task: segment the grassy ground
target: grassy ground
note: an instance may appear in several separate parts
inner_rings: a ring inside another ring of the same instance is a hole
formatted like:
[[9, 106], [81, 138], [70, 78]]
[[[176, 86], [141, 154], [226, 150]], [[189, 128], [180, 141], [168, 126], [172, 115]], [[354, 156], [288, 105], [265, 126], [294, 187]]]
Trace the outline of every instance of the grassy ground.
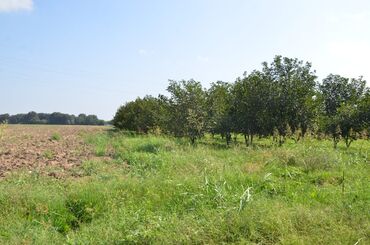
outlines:
[[130, 243], [151, 244], [214, 244], [225, 243], [248, 244], [353, 244], [370, 244], [370, 168], [369, 161], [370, 141], [355, 141], [348, 150], [342, 146], [334, 150], [330, 141], [307, 140], [297, 143], [289, 142], [281, 147], [272, 146], [270, 140], [258, 140], [256, 147], [249, 149], [239, 143], [228, 148], [218, 139], [206, 139], [193, 148], [186, 141], [152, 136], [131, 136], [107, 132], [85, 135], [86, 142], [93, 145], [97, 156], [95, 160], [88, 161], [74, 170], [79, 177], [70, 177], [60, 180], [37, 173], [19, 172], [0, 181], [0, 243], [20, 244], [25, 243], [48, 244], [52, 241], [56, 244], [126, 244]]

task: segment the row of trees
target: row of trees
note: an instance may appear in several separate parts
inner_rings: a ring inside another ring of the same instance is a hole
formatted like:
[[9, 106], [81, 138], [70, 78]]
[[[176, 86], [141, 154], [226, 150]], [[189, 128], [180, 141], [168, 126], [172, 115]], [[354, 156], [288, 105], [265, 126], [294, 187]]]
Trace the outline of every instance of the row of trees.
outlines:
[[33, 111], [26, 114], [18, 114], [14, 115], [4, 114], [0, 115], [0, 123], [6, 122], [10, 124], [47, 124], [70, 125], [104, 125], [105, 121], [100, 119], [95, 115], [89, 115], [81, 114], [77, 116], [55, 112], [50, 114], [46, 113], [37, 113]]
[[331, 74], [319, 83], [310, 63], [277, 55], [270, 64], [263, 62], [261, 70], [255, 70], [249, 74], [245, 74], [233, 83], [221, 82], [212, 83], [209, 89], [204, 89], [201, 83], [193, 80], [187, 81], [170, 81], [167, 89], [169, 96], [161, 95], [157, 97], [147, 96], [125, 104], [119, 108], [113, 120], [115, 128], [146, 133], [155, 130], [178, 137], [188, 137], [193, 143], [206, 133], [219, 134], [226, 140], [228, 145], [232, 139], [232, 135], [240, 134], [244, 135], [246, 144], [251, 145], [255, 136], [262, 137], [272, 137], [280, 146], [288, 138], [292, 138], [297, 141], [304, 137], [308, 131], [331, 136], [335, 147], [341, 138], [345, 140], [347, 147], [365, 131], [369, 131], [370, 123], [370, 93], [363, 78], [351, 79]]

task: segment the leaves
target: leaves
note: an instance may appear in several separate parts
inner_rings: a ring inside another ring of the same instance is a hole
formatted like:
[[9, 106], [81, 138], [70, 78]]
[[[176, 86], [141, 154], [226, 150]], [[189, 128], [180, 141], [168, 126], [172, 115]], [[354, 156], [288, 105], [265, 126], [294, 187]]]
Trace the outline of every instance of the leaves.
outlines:
[[247, 145], [252, 145], [254, 136], [265, 137], [270, 136], [281, 145], [289, 138], [297, 142], [309, 131], [316, 133], [330, 135], [333, 139], [335, 148], [341, 137], [345, 140], [347, 147], [355, 140], [363, 129], [369, 129], [370, 113], [369, 91], [363, 78], [353, 79], [331, 74], [323, 80], [322, 84], [318, 84], [316, 74], [312, 67], [311, 63], [294, 58], [276, 56], [271, 63], [263, 62], [261, 70], [254, 70], [249, 75], [245, 72], [242, 78], [238, 78], [234, 83], [230, 83], [219, 81], [212, 83], [209, 89], [205, 91], [200, 82], [194, 80], [170, 81], [167, 89], [169, 96], [161, 95], [157, 98], [149, 96], [130, 102], [119, 108], [113, 121], [116, 128], [148, 133], [152, 128], [176, 137], [188, 137], [193, 144], [206, 133], [219, 134], [225, 139], [228, 145], [231, 141], [231, 135], [243, 134]]

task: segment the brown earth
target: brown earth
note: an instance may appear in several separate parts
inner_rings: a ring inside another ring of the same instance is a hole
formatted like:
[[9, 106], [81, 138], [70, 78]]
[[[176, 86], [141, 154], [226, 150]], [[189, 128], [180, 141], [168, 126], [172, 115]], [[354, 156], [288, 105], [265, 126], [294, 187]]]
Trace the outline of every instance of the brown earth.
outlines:
[[[28, 169], [30, 172], [35, 171], [52, 175], [64, 175], [64, 173], [76, 166], [78, 166], [84, 161], [93, 157], [92, 148], [85, 143], [82, 136], [86, 133], [94, 133], [106, 129], [105, 127], [93, 126], [71, 126], [37, 125], [7, 125], [0, 136], [0, 177], [6, 176], [5, 174], [18, 169]], [[59, 169], [55, 172], [49, 170], [53, 169]]]

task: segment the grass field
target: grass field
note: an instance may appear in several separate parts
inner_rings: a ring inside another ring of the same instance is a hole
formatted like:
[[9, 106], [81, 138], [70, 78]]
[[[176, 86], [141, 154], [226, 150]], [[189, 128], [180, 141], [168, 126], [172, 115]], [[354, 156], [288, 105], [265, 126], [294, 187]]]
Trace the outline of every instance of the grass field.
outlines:
[[[91, 152], [89, 159], [70, 167], [67, 173], [58, 178], [47, 173], [47, 168], [42, 171], [32, 171], [22, 168], [8, 172], [0, 180], [0, 244], [201, 244], [218, 244], [223, 243], [246, 244], [370, 244], [370, 142], [362, 140], [354, 142], [348, 150], [342, 142], [335, 151], [330, 141], [320, 141], [308, 138], [298, 143], [288, 142], [281, 147], [273, 146], [270, 139], [256, 140], [256, 146], [248, 149], [240, 142], [227, 147], [220, 139], [206, 138], [193, 147], [187, 141], [158, 136], [138, 136], [99, 130], [95, 131], [76, 131]], [[61, 136], [58, 142], [66, 140]], [[52, 138], [53, 132], [48, 132]]]

